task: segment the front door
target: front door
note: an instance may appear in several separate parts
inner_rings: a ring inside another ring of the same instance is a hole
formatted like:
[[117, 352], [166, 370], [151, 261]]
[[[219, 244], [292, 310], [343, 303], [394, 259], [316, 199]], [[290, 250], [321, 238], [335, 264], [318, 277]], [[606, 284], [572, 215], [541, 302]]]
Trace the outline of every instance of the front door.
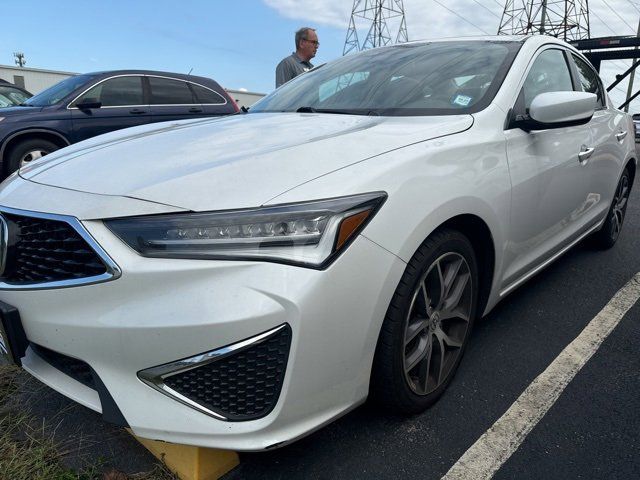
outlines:
[[[145, 124], [151, 122], [151, 110], [144, 100], [142, 78], [138, 75], [130, 75], [109, 78], [100, 82], [91, 88], [72, 103], [69, 107], [72, 113], [73, 131], [73, 143], [102, 134], [116, 130]], [[91, 103], [100, 104], [98, 108], [78, 108], [78, 105]]]
[[[506, 255], [503, 289], [511, 285], [523, 275], [553, 256], [581, 235], [588, 227], [588, 213], [597, 199], [590, 192], [590, 173], [588, 168], [588, 151], [592, 143], [589, 124], [585, 125], [526, 132], [518, 127], [505, 130], [508, 158], [512, 184], [512, 206], [510, 239]], [[539, 52], [527, 74], [514, 110], [527, 112], [535, 95], [546, 92], [574, 90], [575, 85], [570, 74], [569, 60], [564, 51], [557, 48], [549, 48]]]

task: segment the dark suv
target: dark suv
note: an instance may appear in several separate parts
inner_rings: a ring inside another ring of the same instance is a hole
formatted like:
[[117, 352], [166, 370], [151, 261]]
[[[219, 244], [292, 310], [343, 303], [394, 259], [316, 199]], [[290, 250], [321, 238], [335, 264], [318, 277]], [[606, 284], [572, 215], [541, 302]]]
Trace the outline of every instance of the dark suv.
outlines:
[[208, 78], [172, 73], [135, 70], [123, 70], [84, 74], [68, 78], [32, 97], [19, 106], [0, 109], [0, 160], [2, 164], [2, 177], [6, 176], [31, 161], [55, 150], [91, 137], [119, 129], [155, 122], [232, 114], [238, 111], [238, 106], [218, 83]]

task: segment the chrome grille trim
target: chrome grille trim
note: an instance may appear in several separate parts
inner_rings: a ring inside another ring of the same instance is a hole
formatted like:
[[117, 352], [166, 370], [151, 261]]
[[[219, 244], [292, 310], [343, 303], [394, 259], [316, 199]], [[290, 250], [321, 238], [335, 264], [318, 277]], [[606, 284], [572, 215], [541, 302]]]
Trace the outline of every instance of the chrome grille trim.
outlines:
[[36, 218], [40, 219], [58, 221], [66, 223], [82, 238], [97, 255], [104, 264], [106, 268], [106, 272], [102, 274], [74, 279], [36, 283], [14, 284], [0, 281], [0, 290], [35, 290], [65, 288], [87, 285], [105, 282], [117, 279], [121, 276], [122, 272], [118, 266], [95, 240], [76, 217], [71, 216], [39, 212], [17, 209], [0, 205], [0, 213], [6, 213], [12, 215]]

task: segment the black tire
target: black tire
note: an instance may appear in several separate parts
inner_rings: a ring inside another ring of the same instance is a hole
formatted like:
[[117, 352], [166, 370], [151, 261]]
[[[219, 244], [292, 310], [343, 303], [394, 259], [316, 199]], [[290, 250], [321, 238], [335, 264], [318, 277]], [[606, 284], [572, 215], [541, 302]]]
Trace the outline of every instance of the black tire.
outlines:
[[[443, 393], [453, 377], [462, 357], [476, 316], [478, 292], [478, 271], [475, 253], [467, 237], [455, 230], [443, 229], [432, 235], [421, 245], [408, 264], [392, 299], [382, 326], [375, 354], [370, 387], [370, 393], [373, 400], [398, 413], [413, 414], [421, 412], [434, 403]], [[436, 299], [439, 283], [441, 293], [446, 282], [440, 282], [440, 278], [447, 277], [447, 272], [455, 277], [450, 284], [450, 292], [461, 290], [459, 303], [451, 308], [459, 311], [460, 318], [439, 319], [452, 314], [439, 306], [443, 298]], [[411, 369], [405, 372], [419, 357], [424, 342], [431, 342], [431, 346], [423, 347], [427, 354]], [[443, 334], [450, 340], [454, 340], [461, 345], [450, 350], [450, 345], [440, 340]], [[428, 318], [420, 319], [422, 311]], [[444, 270], [444, 275], [438, 275], [438, 270]], [[466, 323], [462, 316], [468, 316]], [[455, 270], [457, 261], [460, 266]]]
[[41, 152], [41, 157], [60, 148], [59, 146], [50, 141], [43, 139], [30, 139], [18, 143], [9, 150], [5, 157], [5, 173], [8, 175], [19, 169], [23, 160], [30, 161], [24, 157], [28, 157], [29, 152]]
[[622, 229], [628, 203], [629, 195], [632, 187], [631, 178], [628, 168], [625, 168], [621, 176], [605, 221], [601, 229], [593, 235], [593, 242], [597, 249], [608, 249], [614, 246], [619, 236]]

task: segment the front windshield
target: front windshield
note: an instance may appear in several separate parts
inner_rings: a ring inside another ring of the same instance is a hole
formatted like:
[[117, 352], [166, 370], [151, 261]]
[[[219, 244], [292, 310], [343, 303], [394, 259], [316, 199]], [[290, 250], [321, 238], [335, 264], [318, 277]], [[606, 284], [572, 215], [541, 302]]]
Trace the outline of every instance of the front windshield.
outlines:
[[517, 42], [465, 41], [442, 42], [398, 45], [391, 47], [370, 50], [341, 58], [297, 77], [251, 107], [250, 113], [271, 112], [316, 112], [387, 115], [391, 116], [412, 115], [446, 115], [476, 112], [490, 104], [521, 44]]
[[13, 87], [5, 86], [0, 85], [0, 107], [6, 107], [18, 105], [22, 103], [29, 98], [29, 95], [18, 89]]
[[91, 75], [78, 75], [65, 79], [49, 88], [32, 97], [22, 104], [26, 105], [38, 107], [43, 107], [56, 104], [58, 102], [93, 78]]

